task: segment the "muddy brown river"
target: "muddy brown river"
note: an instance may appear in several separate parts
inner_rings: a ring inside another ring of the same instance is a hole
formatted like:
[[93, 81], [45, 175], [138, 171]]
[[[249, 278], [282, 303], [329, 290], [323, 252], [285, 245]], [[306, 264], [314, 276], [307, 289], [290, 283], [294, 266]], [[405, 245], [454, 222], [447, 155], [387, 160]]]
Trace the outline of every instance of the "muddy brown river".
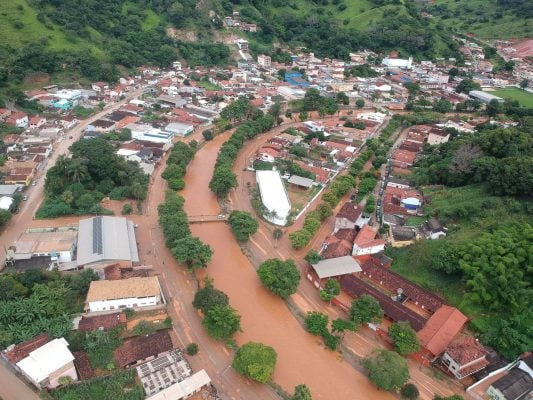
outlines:
[[[393, 395], [376, 389], [364, 375], [354, 369], [342, 359], [339, 354], [325, 349], [320, 338], [315, 337], [307, 333], [290, 312], [284, 302], [267, 291], [260, 283], [253, 266], [242, 253], [228, 225], [224, 223], [191, 224], [193, 234], [199, 237], [213, 248], [214, 256], [206, 272], [213, 278], [216, 286], [228, 294], [232, 306], [237, 309], [242, 317], [241, 324], [243, 331], [234, 336], [239, 346], [249, 341], [261, 342], [271, 346], [277, 351], [278, 359], [273, 380], [291, 394], [295, 385], [304, 383], [310, 387], [314, 399], [343, 399], [394, 399]], [[182, 194], [186, 199], [185, 208], [188, 215], [214, 215], [220, 212], [219, 206], [215, 197], [208, 188], [218, 150], [230, 134], [224, 134], [207, 143], [198, 153], [189, 166], [186, 177], [186, 187]]]

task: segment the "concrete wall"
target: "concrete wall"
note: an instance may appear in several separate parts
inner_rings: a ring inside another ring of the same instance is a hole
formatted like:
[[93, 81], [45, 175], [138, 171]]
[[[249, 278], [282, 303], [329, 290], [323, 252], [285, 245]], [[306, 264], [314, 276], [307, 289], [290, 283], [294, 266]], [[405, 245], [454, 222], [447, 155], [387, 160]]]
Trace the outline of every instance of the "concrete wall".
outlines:
[[107, 300], [90, 302], [88, 306], [90, 312], [104, 311], [111, 310], [117, 310], [117, 309], [142, 307], [151, 306], [158, 304], [161, 300], [159, 296], [150, 296], [152, 297], [140, 298], [130, 298], [111, 300]]

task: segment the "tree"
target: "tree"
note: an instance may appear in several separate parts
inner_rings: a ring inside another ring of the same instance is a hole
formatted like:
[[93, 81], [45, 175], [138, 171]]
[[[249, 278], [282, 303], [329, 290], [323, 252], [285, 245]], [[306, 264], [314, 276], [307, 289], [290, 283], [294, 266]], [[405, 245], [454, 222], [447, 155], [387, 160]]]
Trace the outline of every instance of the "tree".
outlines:
[[326, 301], [330, 301], [334, 298], [340, 294], [340, 283], [335, 279], [331, 279], [331, 278], [327, 280], [323, 290], [320, 291], [320, 296], [322, 300]]
[[486, 106], [486, 111], [487, 115], [491, 117], [495, 117], [496, 115], [502, 111], [502, 107], [500, 103], [496, 99], [492, 99]]
[[417, 387], [413, 384], [411, 383], [407, 383], [407, 384], [403, 386], [400, 392], [402, 399], [410, 400], [414, 400], [418, 399], [419, 395], [419, 391]]
[[308, 332], [316, 336], [324, 336], [328, 331], [328, 323], [329, 319], [328, 316], [320, 312], [314, 311], [310, 311], [312, 312], [308, 312], [305, 319], [306, 329]]
[[467, 94], [471, 91], [476, 90], [480, 90], [481, 86], [477, 83], [475, 82], [471, 79], [468, 78], [463, 80], [457, 85], [456, 89], [455, 89], [457, 93], [467, 93]]
[[291, 242], [292, 247], [297, 250], [302, 248], [306, 246], [309, 242], [312, 236], [310, 232], [305, 229], [300, 229], [289, 234], [289, 239]]
[[277, 357], [275, 350], [271, 347], [260, 343], [248, 342], [239, 348], [236, 353], [233, 361], [232, 366], [236, 371], [251, 379], [261, 383], [266, 383], [270, 380], [275, 368]]
[[452, 111], [453, 107], [451, 103], [447, 100], [443, 99], [439, 99], [438, 101], [434, 103], [433, 108], [433, 110], [442, 113], [447, 113], [451, 111]]
[[525, 90], [527, 88], [529, 84], [529, 80], [528, 79], [524, 79], [520, 81], [519, 85], [522, 90]]
[[186, 263], [190, 270], [194, 270], [202, 267], [206, 267], [210, 261], [213, 253], [211, 247], [205, 244], [197, 237], [188, 236], [182, 239], [176, 240], [174, 246], [171, 250], [172, 254], [179, 262]]
[[228, 338], [240, 329], [240, 317], [235, 309], [227, 305], [213, 305], [207, 312], [202, 324], [206, 329], [209, 335], [216, 339], [221, 339]]
[[355, 103], [358, 108], [361, 108], [365, 106], [365, 102], [364, 99], [357, 99]]
[[131, 204], [127, 203], [123, 205], [121, 213], [124, 215], [128, 215], [132, 213], [133, 210]]
[[390, 391], [400, 389], [409, 378], [409, 371], [407, 361], [395, 352], [380, 349], [375, 351], [368, 357], [363, 360], [362, 364], [368, 374], [370, 381], [376, 385], [380, 389]]
[[359, 326], [366, 323], [379, 323], [383, 319], [384, 313], [380, 306], [378, 302], [373, 296], [369, 295], [362, 295], [356, 300], [352, 302], [350, 313], [350, 319]]
[[12, 215], [9, 211], [1, 209], [0, 210], [0, 226], [2, 226], [6, 224], [11, 219]]
[[202, 132], [202, 135], [205, 141], [209, 141], [213, 139], [214, 135], [212, 130], [206, 130]]
[[197, 354], [199, 350], [198, 344], [194, 343], [187, 344], [186, 351], [189, 356], [193, 356]]
[[336, 102], [340, 104], [347, 105], [349, 104], [349, 97], [343, 92], [338, 92], [336, 95]]
[[394, 323], [389, 327], [388, 331], [389, 337], [393, 340], [394, 344], [394, 348], [398, 353], [402, 355], [406, 355], [417, 352], [420, 348], [420, 344], [417, 336], [415, 331], [410, 326], [409, 322], [402, 321]]
[[354, 332], [357, 330], [357, 326], [354, 322], [342, 319], [343, 318], [338, 318], [332, 321], [332, 333], [340, 335], [341, 340], [344, 335], [346, 331], [350, 331]]
[[316, 210], [318, 214], [320, 221], [324, 221], [325, 220], [330, 216], [332, 215], [333, 211], [331, 205], [327, 203], [323, 202], [317, 206]]
[[229, 303], [229, 299], [227, 295], [223, 292], [215, 288], [211, 280], [206, 278], [204, 281], [204, 287], [196, 292], [192, 305], [196, 308], [199, 309], [206, 315], [208, 311], [212, 308], [217, 305], [222, 306], [227, 306]]
[[269, 259], [262, 263], [258, 268], [257, 272], [262, 283], [274, 293], [284, 299], [296, 292], [300, 279], [300, 273], [295, 264], [291, 259], [284, 261], [277, 259]]
[[364, 212], [368, 214], [372, 214], [375, 210], [375, 197], [372, 195], [370, 195], [367, 200], [365, 205]]
[[312, 400], [312, 396], [310, 391], [308, 387], [304, 384], [300, 384], [295, 387], [294, 393], [292, 397], [291, 396], [291, 400]]
[[249, 212], [241, 211], [232, 211], [228, 221], [236, 237], [240, 241], [244, 241], [248, 240], [250, 236], [256, 233], [259, 225], [257, 221], [253, 218]]
[[5, 274], [7, 275], [0, 275], [0, 300], [12, 300], [18, 297], [23, 297], [28, 293], [28, 289], [23, 285], [16, 279], [11, 275]]
[[216, 167], [212, 178], [209, 184], [209, 188], [220, 198], [226, 197], [229, 192], [232, 188], [237, 187], [237, 179], [230, 166], [226, 165], [221, 165]]
[[307, 254], [304, 259], [311, 264], [316, 264], [323, 259], [322, 258], [322, 257], [316, 250], [312, 249]]
[[300, 122], [301, 121], [306, 121], [309, 117], [307, 112], [305, 111], [301, 111], [299, 115]]

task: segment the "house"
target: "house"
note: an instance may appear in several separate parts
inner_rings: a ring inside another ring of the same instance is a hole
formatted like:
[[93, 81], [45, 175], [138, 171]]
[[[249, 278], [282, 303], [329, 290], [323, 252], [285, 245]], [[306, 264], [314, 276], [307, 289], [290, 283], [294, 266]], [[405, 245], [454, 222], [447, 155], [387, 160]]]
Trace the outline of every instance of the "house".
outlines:
[[314, 285], [317, 289], [322, 289], [326, 280], [342, 276], [348, 274], [358, 273], [361, 272], [361, 268], [358, 262], [353, 257], [348, 255], [348, 256], [326, 259], [322, 260], [315, 264], [311, 264], [311, 266], [307, 272], [307, 277]]
[[105, 132], [105, 133], [113, 131], [116, 129], [116, 122], [107, 120], [101, 119], [95, 121], [90, 124], [94, 129], [95, 131], [100, 132]]
[[128, 308], [141, 308], [161, 304], [164, 300], [159, 282], [157, 277], [135, 277], [127, 279], [110, 281], [106, 280], [95, 281], [91, 282], [86, 298], [86, 310], [89, 312], [94, 312], [123, 309]]
[[321, 256], [325, 259], [336, 258], [346, 256], [351, 256], [352, 251], [353, 247], [353, 242], [355, 238], [356, 234], [355, 229], [340, 229], [333, 235], [327, 238], [322, 247], [320, 252]]
[[173, 349], [172, 341], [168, 330], [161, 330], [150, 335], [134, 337], [123, 342], [123, 344], [114, 351], [114, 357], [120, 368], [131, 367], [159, 356]]
[[207, 388], [211, 385], [211, 381], [206, 371], [202, 369], [194, 374], [181, 381], [175, 383], [152, 396], [146, 398], [146, 400], [179, 400], [186, 399], [201, 391], [203, 389]]
[[271, 57], [267, 55], [262, 54], [258, 56], [258, 60], [257, 61], [259, 66], [265, 67], [266, 68], [270, 68], [271, 66]]
[[39, 389], [49, 388], [52, 389], [60, 385], [60, 378], [67, 377], [74, 381], [78, 380], [77, 373], [74, 364], [74, 357], [68, 348], [69, 344], [64, 338], [60, 338], [52, 340], [38, 348], [30, 352], [28, 356], [16, 363], [16, 366], [27, 379]]
[[[77, 261], [77, 267], [92, 268], [97, 271], [112, 263], [120, 262], [124, 265], [131, 265], [138, 262], [139, 258], [136, 241], [134, 224], [125, 218], [105, 216], [100, 216], [91, 218], [80, 220], [79, 225]], [[121, 237], [121, 241], [116, 239]]]
[[7, 125], [19, 127], [17, 128], [27, 128], [29, 123], [29, 119], [27, 114], [23, 112], [14, 112], [9, 115], [5, 121]]
[[340, 229], [355, 229], [356, 227], [360, 229], [368, 222], [368, 218], [363, 217], [362, 210], [358, 206], [350, 202], [346, 202], [335, 216], [335, 221], [334, 232], [336, 232]]
[[443, 129], [437, 128], [432, 128], [428, 136], [427, 143], [431, 145], [437, 145], [448, 142], [448, 141], [450, 137], [450, 133]]
[[93, 316], [82, 316], [78, 324], [78, 329], [82, 332], [89, 332], [97, 330], [107, 330], [111, 329], [115, 327], [126, 323], [126, 316], [124, 312], [121, 311], [116, 313], [99, 315]]
[[430, 239], [434, 240], [439, 239], [445, 237], [447, 233], [447, 229], [442, 226], [439, 221], [435, 218], [431, 218], [431, 219], [422, 224], [421, 229], [425, 235], [427, 239]]
[[381, 239], [376, 239], [377, 233], [377, 229], [372, 227], [368, 225], [364, 225], [357, 235], [355, 239], [352, 253], [354, 256], [358, 256], [368, 254], [372, 254], [380, 252], [384, 250], [385, 245], [385, 241]]
[[441, 358], [441, 362], [448, 370], [448, 371], [458, 379], [464, 378], [484, 368], [488, 365], [488, 361], [486, 358], [488, 352], [474, 337], [467, 335], [462, 335], [458, 337], [450, 344]]
[[193, 132], [194, 128], [195, 127], [191, 124], [178, 122], [174, 122], [167, 124], [165, 128], [164, 129], [165, 131], [171, 133], [171, 134], [183, 137], [187, 136]]
[[422, 349], [422, 354], [431, 361], [443, 353], [458, 333], [460, 332], [467, 321], [467, 317], [455, 308], [447, 305], [442, 305], [429, 319], [422, 330], [417, 333]]
[[28, 260], [34, 257], [50, 257], [50, 262], [68, 263], [73, 260], [77, 245], [78, 230], [71, 228], [43, 228], [35, 231], [28, 230], [22, 233], [19, 237], [7, 250], [7, 258], [15, 261]]
[[528, 356], [518, 361], [518, 363], [503, 376], [491, 384], [487, 391], [487, 394], [491, 400], [527, 400], [531, 399], [530, 395], [533, 390], [533, 354], [530, 353]]
[[29, 128], [32, 129], [37, 129], [43, 125], [47, 122], [46, 118], [38, 116], [35, 116], [31, 118], [29, 122]]
[[136, 367], [137, 374], [143, 386], [145, 392], [147, 396], [151, 396], [169, 387], [178, 382], [181, 382], [191, 376], [192, 371], [190, 366], [183, 354], [179, 349], [175, 349], [146, 363]]
[[389, 226], [389, 238], [391, 247], [398, 248], [407, 246], [414, 243], [417, 239], [418, 235], [418, 231], [415, 227], [405, 226]]
[[2, 352], [2, 356], [10, 363], [14, 365], [23, 359], [29, 356], [30, 353], [46, 344], [52, 340], [48, 333], [44, 333], [39, 335], [18, 344], [14, 345], [10, 345], [7, 349]]

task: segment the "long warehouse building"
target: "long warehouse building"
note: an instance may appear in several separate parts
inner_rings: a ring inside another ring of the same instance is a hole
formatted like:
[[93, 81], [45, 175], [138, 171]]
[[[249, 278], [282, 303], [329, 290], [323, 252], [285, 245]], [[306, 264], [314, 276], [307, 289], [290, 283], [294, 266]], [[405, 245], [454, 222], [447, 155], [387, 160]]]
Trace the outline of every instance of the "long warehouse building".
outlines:
[[268, 221], [276, 225], [286, 226], [291, 209], [290, 201], [284, 185], [280, 176], [279, 172], [270, 170], [258, 170], [256, 173], [256, 180], [259, 188], [261, 199], [267, 211], [264, 216]]

